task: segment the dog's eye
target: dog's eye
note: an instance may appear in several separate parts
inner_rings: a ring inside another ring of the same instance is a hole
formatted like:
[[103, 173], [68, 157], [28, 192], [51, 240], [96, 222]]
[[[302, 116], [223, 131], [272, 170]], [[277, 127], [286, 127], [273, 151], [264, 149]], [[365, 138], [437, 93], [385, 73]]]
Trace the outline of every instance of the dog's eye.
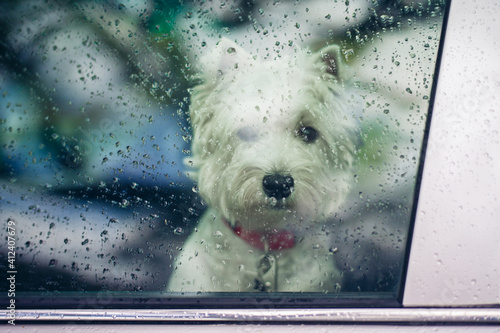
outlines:
[[315, 141], [317, 139], [318, 135], [318, 134], [317, 130], [311, 127], [301, 126], [298, 131], [298, 135], [303, 141], [307, 143], [311, 143]]

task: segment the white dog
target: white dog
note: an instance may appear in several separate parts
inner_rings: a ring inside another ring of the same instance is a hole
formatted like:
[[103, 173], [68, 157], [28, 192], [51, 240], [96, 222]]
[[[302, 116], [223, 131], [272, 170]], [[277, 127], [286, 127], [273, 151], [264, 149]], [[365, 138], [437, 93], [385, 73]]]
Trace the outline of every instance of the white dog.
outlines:
[[189, 237], [175, 263], [175, 267], [167, 288], [168, 292], [240, 292], [263, 291], [294, 292], [334, 292], [339, 290], [340, 273], [337, 268], [324, 225], [325, 220], [335, 213], [346, 197], [352, 176], [352, 165], [354, 157], [353, 120], [344, 97], [344, 67], [338, 46], [329, 46], [316, 53], [298, 51], [287, 59], [257, 61], [237, 45], [224, 38], [203, 60], [204, 71], [201, 84], [192, 90], [190, 114], [193, 132], [192, 153], [189, 163], [198, 171], [195, 175], [201, 196], [210, 207], [203, 217], [194, 233]]

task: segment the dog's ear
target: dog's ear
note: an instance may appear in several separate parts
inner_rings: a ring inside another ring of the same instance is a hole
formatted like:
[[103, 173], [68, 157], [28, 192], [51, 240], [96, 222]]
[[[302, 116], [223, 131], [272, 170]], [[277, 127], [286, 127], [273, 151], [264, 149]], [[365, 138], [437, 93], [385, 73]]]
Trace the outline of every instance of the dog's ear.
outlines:
[[320, 50], [316, 55], [314, 60], [320, 65], [321, 71], [336, 78], [338, 81], [342, 81], [345, 77], [346, 71], [345, 64], [342, 58], [340, 47], [336, 45], [329, 45]]
[[226, 38], [222, 38], [213, 50], [201, 59], [204, 73], [213, 79], [216, 79], [222, 77], [232, 71], [236, 70], [251, 59], [251, 56], [242, 48], [237, 45], [237, 44]]

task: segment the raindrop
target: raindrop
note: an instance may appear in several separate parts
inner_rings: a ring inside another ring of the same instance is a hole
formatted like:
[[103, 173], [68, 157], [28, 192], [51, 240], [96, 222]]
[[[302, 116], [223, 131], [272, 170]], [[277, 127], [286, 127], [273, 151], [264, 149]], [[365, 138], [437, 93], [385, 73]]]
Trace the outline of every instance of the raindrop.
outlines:
[[340, 250], [336, 247], [333, 247], [329, 249], [330, 252], [334, 254], [338, 253], [339, 251]]
[[381, 15], [380, 18], [382, 24], [385, 25], [390, 25], [394, 22], [394, 18], [393, 16], [385, 15]]

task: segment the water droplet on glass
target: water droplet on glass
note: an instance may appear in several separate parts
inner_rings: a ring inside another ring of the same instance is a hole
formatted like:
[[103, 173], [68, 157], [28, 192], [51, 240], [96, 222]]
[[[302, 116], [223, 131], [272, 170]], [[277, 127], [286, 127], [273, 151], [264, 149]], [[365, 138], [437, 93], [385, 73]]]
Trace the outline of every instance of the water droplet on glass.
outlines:
[[391, 25], [393, 23], [394, 19], [394, 17], [393, 16], [385, 15], [381, 15], [380, 18], [382, 24], [385, 25]]
[[333, 248], [333, 247], [329, 249], [330, 252], [334, 254], [339, 252], [339, 249], [336, 247]]

